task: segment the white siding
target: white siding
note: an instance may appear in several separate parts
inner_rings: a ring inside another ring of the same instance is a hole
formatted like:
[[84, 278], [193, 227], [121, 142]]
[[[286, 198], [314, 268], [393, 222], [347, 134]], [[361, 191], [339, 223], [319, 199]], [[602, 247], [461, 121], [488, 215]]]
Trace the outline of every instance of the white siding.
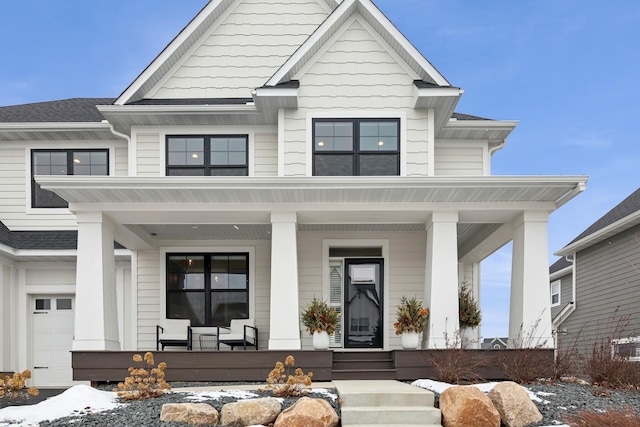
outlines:
[[322, 7], [317, 0], [300, 0], [295, 2], [280, 0], [244, 0], [212, 31], [168, 79], [157, 86], [147, 97], [160, 98], [218, 98], [251, 97], [250, 91], [263, 85], [309, 36], [328, 15], [327, 10]]
[[31, 163], [30, 154], [32, 149], [110, 149], [110, 167], [112, 172], [117, 175], [126, 175], [128, 170], [127, 149], [125, 142], [104, 141], [70, 142], [52, 141], [50, 142], [4, 143], [0, 151], [0, 217], [5, 225], [13, 231], [26, 230], [72, 229], [76, 227], [75, 217], [65, 209], [31, 209]]
[[440, 176], [470, 175], [475, 176], [483, 175], [484, 169], [484, 147], [477, 144], [458, 144], [445, 141], [436, 141], [435, 148], [435, 175]]
[[162, 287], [160, 283], [160, 253], [156, 251], [139, 251], [138, 256], [137, 283], [138, 283], [137, 294], [138, 305], [137, 314], [137, 324], [138, 332], [137, 341], [139, 350], [155, 350], [156, 346], [156, 327], [161, 316], [160, 297]]
[[161, 173], [160, 156], [161, 150], [164, 150], [164, 145], [160, 142], [160, 133], [148, 132], [136, 134], [136, 154], [137, 176], [160, 176], [165, 174]]
[[254, 148], [254, 162], [255, 160], [254, 172], [255, 176], [278, 176], [278, 151], [277, 130], [274, 129], [273, 133], [266, 130], [257, 132], [255, 135]]
[[[322, 281], [323, 239], [389, 239], [389, 259], [384, 268], [389, 270], [389, 283], [384, 283], [384, 291], [387, 295], [384, 300], [388, 300], [387, 315], [385, 323], [388, 334], [390, 348], [400, 348], [400, 337], [395, 335], [393, 324], [395, 320], [395, 308], [402, 296], [423, 298], [424, 293], [426, 249], [426, 233], [404, 232], [385, 233], [381, 232], [362, 232], [358, 233], [332, 232], [298, 232], [298, 241], [299, 288], [300, 310], [314, 297], [328, 300], [328, 295], [323, 295], [323, 285]], [[312, 347], [310, 336], [301, 325], [303, 349], [308, 349]]]
[[350, 117], [357, 118], [360, 112], [384, 112], [386, 118], [389, 113], [398, 112], [397, 117], [405, 116], [406, 135], [407, 175], [416, 176], [428, 174], [428, 129], [427, 110], [414, 110], [414, 79], [360, 21], [360, 17], [346, 24], [347, 28], [327, 50], [300, 76], [299, 110], [285, 112], [285, 176], [301, 176], [306, 174], [307, 149], [311, 149], [307, 136], [306, 121], [308, 112], [337, 110], [345, 117], [344, 112], [348, 111]]

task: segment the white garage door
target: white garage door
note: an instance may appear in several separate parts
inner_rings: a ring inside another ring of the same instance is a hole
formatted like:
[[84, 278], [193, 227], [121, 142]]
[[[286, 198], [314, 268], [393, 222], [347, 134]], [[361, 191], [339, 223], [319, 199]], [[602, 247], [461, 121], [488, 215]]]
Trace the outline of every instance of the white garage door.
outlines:
[[74, 329], [74, 296], [65, 296], [37, 296], [32, 299], [32, 323], [33, 327], [32, 336], [33, 366], [32, 375], [34, 387], [49, 387], [68, 386], [72, 385], [71, 352]]

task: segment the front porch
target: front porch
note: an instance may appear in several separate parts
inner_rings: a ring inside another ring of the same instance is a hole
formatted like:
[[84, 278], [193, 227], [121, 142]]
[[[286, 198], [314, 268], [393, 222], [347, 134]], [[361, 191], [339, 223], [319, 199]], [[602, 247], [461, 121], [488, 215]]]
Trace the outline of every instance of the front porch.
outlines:
[[[403, 381], [428, 378], [439, 378], [434, 362], [435, 358], [443, 356], [443, 352], [461, 350], [399, 350], [371, 352], [306, 351], [300, 350], [284, 351], [264, 350], [248, 351], [179, 351], [154, 352], [155, 363], [167, 362], [166, 381], [264, 382], [277, 361], [284, 361], [288, 355], [294, 355], [296, 362], [295, 367], [300, 367], [304, 372], [313, 371], [313, 381], [389, 379]], [[128, 374], [128, 367], [133, 366], [132, 355], [142, 352], [124, 351], [72, 351], [73, 377], [74, 381], [90, 381], [94, 384], [109, 382], [121, 382]], [[473, 372], [478, 376], [489, 381], [509, 379], [499, 368], [501, 361], [514, 360], [520, 352], [537, 353], [535, 359], [544, 366], [553, 367], [554, 349], [514, 349], [498, 350], [488, 349], [484, 350], [463, 350], [474, 358], [479, 358], [484, 362]]]

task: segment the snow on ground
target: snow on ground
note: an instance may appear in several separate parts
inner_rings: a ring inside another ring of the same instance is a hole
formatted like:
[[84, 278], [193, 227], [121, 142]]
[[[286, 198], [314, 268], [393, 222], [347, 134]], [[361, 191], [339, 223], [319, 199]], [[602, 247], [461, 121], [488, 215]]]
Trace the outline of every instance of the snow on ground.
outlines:
[[[412, 385], [420, 387], [434, 392], [440, 394], [453, 385], [429, 379], [421, 379], [413, 382]], [[539, 392], [535, 393], [525, 387], [523, 387], [527, 392], [532, 401], [536, 401], [545, 404], [550, 403], [539, 396], [547, 396], [553, 394], [551, 393]], [[474, 384], [472, 385], [483, 391], [481, 392], [487, 393], [493, 389], [497, 382]], [[562, 423], [562, 425], [546, 426], [544, 427], [570, 427]]]
[[[102, 411], [115, 408], [119, 406], [116, 393], [98, 390], [86, 385], [78, 385], [70, 388], [61, 394], [50, 398], [35, 405], [13, 406], [0, 409], [0, 427], [10, 426], [15, 427], [36, 427], [40, 421], [49, 420], [86, 413]], [[192, 393], [190, 400], [218, 399], [227, 396], [231, 396], [240, 399], [249, 399], [258, 396], [250, 391], [235, 390], [227, 391], [213, 391], [207, 390], [201, 391], [189, 390], [176, 390], [172, 392], [187, 392]], [[440, 394], [453, 385], [446, 383], [426, 379], [413, 381], [413, 385], [433, 391]], [[497, 383], [474, 384], [483, 392], [488, 393]], [[536, 394], [527, 389], [532, 400], [543, 402], [545, 401], [539, 397], [547, 394], [541, 393]], [[326, 389], [314, 389], [314, 392], [325, 394], [334, 399], [338, 396]], [[565, 425], [548, 427], [569, 427]]]

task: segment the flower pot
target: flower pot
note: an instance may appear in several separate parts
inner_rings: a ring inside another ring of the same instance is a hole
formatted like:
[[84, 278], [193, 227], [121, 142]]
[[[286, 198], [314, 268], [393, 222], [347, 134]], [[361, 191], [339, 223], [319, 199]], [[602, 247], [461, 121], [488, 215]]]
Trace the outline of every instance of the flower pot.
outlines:
[[403, 349], [413, 349], [413, 350], [417, 349], [420, 343], [420, 337], [419, 333], [415, 332], [403, 332], [401, 336], [401, 344]]
[[478, 349], [479, 345], [478, 328], [473, 326], [461, 326], [460, 331], [460, 339], [462, 348], [471, 349]]
[[312, 338], [312, 345], [315, 350], [326, 350], [329, 348], [330, 340], [329, 334], [325, 331], [319, 331], [321, 332], [314, 331]]

